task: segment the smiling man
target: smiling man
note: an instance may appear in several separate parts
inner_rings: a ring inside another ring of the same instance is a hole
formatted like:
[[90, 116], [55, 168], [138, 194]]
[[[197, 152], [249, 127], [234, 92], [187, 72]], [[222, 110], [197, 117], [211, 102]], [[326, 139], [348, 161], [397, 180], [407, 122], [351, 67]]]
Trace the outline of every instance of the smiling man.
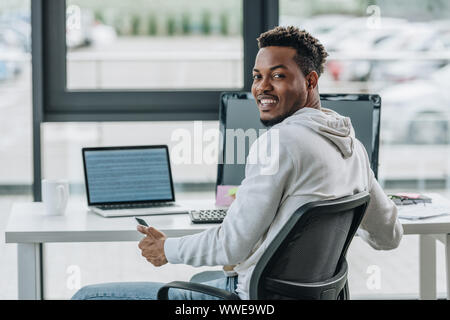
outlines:
[[[142, 255], [155, 266], [161, 266], [167, 263], [207, 266], [224, 265], [224, 275], [208, 281], [204, 278], [205, 284], [237, 293], [242, 299], [247, 299], [251, 275], [255, 266], [267, 247], [297, 208], [312, 201], [334, 199], [365, 191], [370, 192], [371, 200], [357, 234], [375, 249], [384, 250], [397, 248], [404, 230], [398, 220], [395, 205], [386, 196], [376, 180], [370, 167], [367, 154], [363, 146], [355, 137], [350, 119], [342, 116], [333, 111], [321, 107], [318, 86], [318, 79], [322, 72], [327, 54], [323, 46], [311, 35], [294, 27], [278, 27], [263, 34], [258, 38], [259, 51], [254, 64], [252, 92], [256, 99], [261, 121], [272, 128], [267, 132], [277, 130], [279, 141], [271, 141], [265, 133], [250, 148], [249, 159], [262, 147], [271, 150], [271, 143], [278, 143], [278, 153], [270, 155], [278, 157], [279, 167], [270, 174], [262, 174], [262, 164], [247, 162], [244, 179], [222, 224], [197, 234], [178, 238], [168, 238], [155, 228], [139, 226], [138, 230], [146, 236], [138, 243]], [[134, 283], [114, 283], [86, 286], [77, 292], [73, 299], [154, 299], [162, 283], [138, 282]], [[170, 299], [213, 299], [207, 295], [182, 291], [170, 290]]]

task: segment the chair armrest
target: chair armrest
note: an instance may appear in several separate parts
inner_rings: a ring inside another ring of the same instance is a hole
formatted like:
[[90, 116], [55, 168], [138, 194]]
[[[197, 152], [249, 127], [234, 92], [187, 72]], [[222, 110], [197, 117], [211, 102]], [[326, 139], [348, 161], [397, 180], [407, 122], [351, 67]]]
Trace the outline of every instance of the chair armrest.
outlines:
[[160, 288], [157, 294], [157, 300], [168, 300], [168, 292], [170, 288], [174, 288], [186, 290], [199, 292], [205, 294], [213, 296], [227, 300], [240, 300], [238, 295], [225, 290], [210, 286], [198, 283], [179, 281], [174, 281], [167, 284]]

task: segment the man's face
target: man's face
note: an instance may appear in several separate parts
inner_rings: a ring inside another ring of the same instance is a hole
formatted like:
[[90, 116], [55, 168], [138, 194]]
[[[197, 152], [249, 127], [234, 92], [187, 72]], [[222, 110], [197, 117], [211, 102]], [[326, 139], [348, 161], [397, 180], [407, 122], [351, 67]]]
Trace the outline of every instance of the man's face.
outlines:
[[307, 86], [305, 78], [294, 58], [296, 54], [296, 50], [290, 47], [270, 46], [260, 49], [257, 55], [253, 71], [253, 78], [252, 93], [255, 98], [260, 114], [260, 119], [263, 124], [267, 126], [271, 126], [282, 121], [289, 116], [305, 105], [307, 94]]

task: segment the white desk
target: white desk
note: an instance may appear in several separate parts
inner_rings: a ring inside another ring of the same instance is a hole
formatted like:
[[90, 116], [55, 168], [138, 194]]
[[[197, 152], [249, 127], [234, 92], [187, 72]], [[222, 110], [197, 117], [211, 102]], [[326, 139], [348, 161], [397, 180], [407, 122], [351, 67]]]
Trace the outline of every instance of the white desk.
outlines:
[[[43, 215], [43, 203], [32, 203], [14, 203], [5, 234], [5, 243], [18, 243], [18, 289], [19, 299], [42, 299], [41, 290], [42, 276], [40, 268], [42, 256], [42, 244], [48, 242], [92, 242], [139, 241], [143, 236], [136, 231], [136, 223], [133, 217], [113, 218], [104, 218], [90, 212], [76, 204], [70, 203], [65, 216], [48, 217]], [[446, 257], [447, 296], [450, 300], [450, 216], [444, 216], [416, 221], [402, 220], [405, 235], [416, 234], [420, 236], [419, 255], [419, 260], [420, 299], [436, 299], [436, 240], [441, 241], [445, 246]], [[179, 215], [164, 215], [147, 217], [153, 226], [162, 231], [169, 237], [175, 237], [197, 233], [218, 224], [192, 224], [188, 216], [181, 214]], [[213, 201], [186, 201], [182, 203], [199, 208], [213, 206]], [[438, 195], [430, 194], [434, 203], [448, 204], [450, 207], [450, 201]]]

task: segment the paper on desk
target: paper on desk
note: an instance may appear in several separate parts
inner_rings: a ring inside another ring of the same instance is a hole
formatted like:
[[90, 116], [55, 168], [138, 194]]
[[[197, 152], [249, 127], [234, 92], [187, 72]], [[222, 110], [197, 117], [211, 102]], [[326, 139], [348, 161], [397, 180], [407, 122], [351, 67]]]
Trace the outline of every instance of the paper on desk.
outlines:
[[407, 205], [397, 206], [399, 218], [413, 220], [429, 218], [450, 214], [450, 206], [445, 206], [432, 204], [428, 204], [419, 203], [421, 204]]

